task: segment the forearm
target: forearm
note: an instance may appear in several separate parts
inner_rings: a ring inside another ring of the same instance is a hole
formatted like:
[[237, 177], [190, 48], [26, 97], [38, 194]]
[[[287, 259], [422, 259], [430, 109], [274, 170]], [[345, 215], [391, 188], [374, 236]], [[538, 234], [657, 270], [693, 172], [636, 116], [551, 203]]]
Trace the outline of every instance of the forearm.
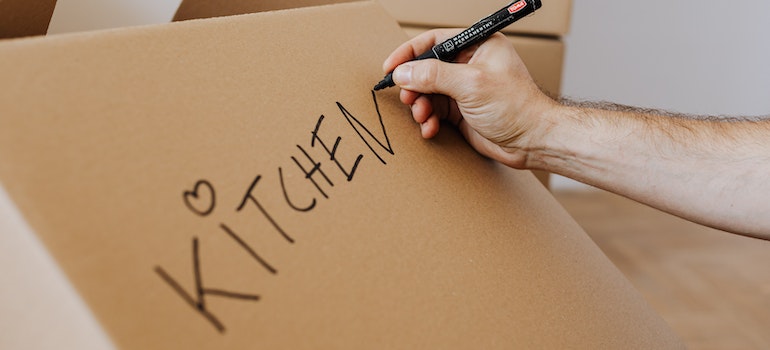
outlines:
[[561, 105], [546, 118], [551, 121], [549, 131], [531, 158], [531, 167], [545, 169], [634, 199], [660, 209], [699, 223], [741, 234], [770, 239], [770, 216], [767, 211], [770, 194], [770, 121], [736, 121], [695, 119], [680, 116], [672, 117], [615, 108], [611, 110]]

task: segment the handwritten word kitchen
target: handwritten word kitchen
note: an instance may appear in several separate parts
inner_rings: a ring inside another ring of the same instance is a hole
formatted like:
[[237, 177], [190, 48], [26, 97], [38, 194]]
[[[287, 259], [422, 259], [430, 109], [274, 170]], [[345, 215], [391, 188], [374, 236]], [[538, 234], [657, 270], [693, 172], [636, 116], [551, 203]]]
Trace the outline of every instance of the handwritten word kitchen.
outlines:
[[[289, 245], [295, 244], [296, 232], [287, 232], [271, 214], [278, 210], [289, 209], [299, 213], [307, 213], [316, 208], [320, 201], [330, 199], [329, 193], [335, 185], [333, 172], [337, 172], [349, 182], [353, 181], [365, 154], [374, 156], [381, 165], [387, 165], [386, 157], [395, 155], [373, 90], [372, 97], [379, 122], [378, 126], [366, 126], [340, 103], [336, 103], [342, 120], [346, 121], [360, 140], [343, 140], [342, 136], [332, 137], [322, 132], [324, 124], [329, 122], [323, 114], [318, 118], [305, 145], [296, 145], [297, 152], [287, 159], [288, 167], [279, 166], [272, 174], [256, 175], [240, 197], [240, 202], [224, 205], [218, 201], [216, 186], [208, 180], [200, 179], [182, 193], [182, 203], [193, 215], [206, 218], [216, 214], [217, 210], [234, 210], [238, 213], [257, 213], [269, 223], [268, 230], [280, 236]], [[192, 270], [194, 278], [194, 286], [186, 287], [159, 265], [154, 268], [155, 273], [186, 303], [207, 320], [219, 333], [224, 333], [226, 328], [224, 322], [218, 318], [206, 302], [208, 297], [230, 298], [247, 302], [259, 302], [262, 296], [253, 292], [233, 291], [207, 285], [204, 278], [200, 251], [204, 248], [198, 237], [192, 236]], [[217, 229], [235, 242], [237, 246], [271, 276], [278, 276], [279, 269], [262, 256], [255, 247], [249, 245], [235, 229], [222, 222]], [[273, 185], [281, 187], [285, 208], [268, 208], [261, 202], [257, 189], [269, 181]], [[305, 182], [305, 189], [288, 186], [284, 175], [289, 172], [299, 172]], [[349, 153], [357, 147], [364, 152], [350, 157]], [[338, 155], [346, 152], [348, 161], [343, 163]], [[323, 158], [313, 155], [321, 153]]]

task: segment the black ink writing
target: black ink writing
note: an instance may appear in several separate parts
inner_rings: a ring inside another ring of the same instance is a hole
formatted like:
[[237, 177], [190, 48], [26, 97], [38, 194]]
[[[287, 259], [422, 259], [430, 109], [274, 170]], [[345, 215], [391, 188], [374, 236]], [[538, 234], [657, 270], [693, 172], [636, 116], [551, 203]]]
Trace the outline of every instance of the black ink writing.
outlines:
[[232, 230], [224, 224], [220, 224], [220, 227], [233, 239], [242, 247], [261, 265], [269, 272], [273, 274], [277, 274], [277, 270], [269, 264], [261, 257], [244, 241]]
[[[392, 147], [383, 122], [382, 116], [379, 109], [379, 105], [377, 101], [375, 92], [371, 90], [375, 107], [379, 120], [381, 128], [383, 132], [387, 146], [386, 146], [378, 139], [373, 135], [371, 131], [367, 128], [341, 104], [338, 102], [336, 103], [345, 118], [358, 135], [372, 152], [383, 164], [387, 164], [383, 158], [376, 152], [372, 146], [361, 133], [361, 131], [355, 126], [357, 125], [363, 129], [379, 146], [390, 154], [395, 155]], [[355, 124], [352, 122], [355, 121]]]
[[239, 212], [244, 209], [247, 202], [251, 201], [268, 220], [277, 231], [290, 243], [294, 243], [294, 239], [287, 234], [269, 214], [256, 198], [253, 193], [256, 186], [261, 178], [261, 175], [258, 175], [252, 183], [249, 188], [241, 203], [237, 208], [238, 213]]
[[323, 147], [330, 157], [330, 160], [335, 162], [335, 163], [343, 174], [346, 175], [347, 181], [352, 181], [353, 177], [358, 166], [360, 162], [364, 155], [359, 154], [356, 159], [350, 171], [346, 171], [340, 163], [336, 158], [336, 154], [340, 143], [343, 137], [339, 136], [338, 135], [331, 150], [318, 135], [321, 124], [324, 119], [323, 114], [319, 118], [315, 128], [312, 133], [311, 147], [315, 147], [315, 142], [317, 141]]
[[195, 287], [195, 297], [191, 296], [183, 287], [160, 266], [155, 266], [155, 272], [168, 284], [191, 306], [203, 316], [221, 333], [225, 333], [225, 328], [222, 322], [212, 313], [207, 308], [205, 299], [207, 295], [236, 299], [256, 301], [260, 300], [260, 295], [232, 292], [223, 290], [204, 287], [200, 266], [199, 242], [197, 236], [192, 239], [193, 245], [193, 267]]
[[[353, 182], [356, 172], [363, 166], [367, 147], [382, 165], [387, 165], [383, 151], [391, 155], [395, 154], [383, 120], [375, 92], [371, 93], [382, 136], [375, 136], [374, 129], [365, 125], [339, 102], [335, 103], [342, 117], [353, 130], [348, 135], [356, 134], [363, 143], [348, 141], [339, 134], [329, 134], [332, 129], [324, 126], [335, 121], [321, 114], [310, 131], [309, 148], [299, 144], [294, 144], [300, 155], [287, 157], [297, 166], [277, 167], [277, 182], [260, 174], [255, 176], [235, 208], [235, 213], [247, 213], [247, 208], [251, 203], [289, 245], [295, 243], [294, 237], [288, 234], [271, 213], [280, 213], [281, 207], [270, 201], [270, 212], [258, 198], [271, 198], [269, 191], [278, 185], [288, 209], [296, 215], [303, 215], [314, 210], [322, 200], [330, 200], [330, 192], [336, 187], [332, 179], [341, 174], [347, 182]], [[212, 324], [217, 331], [224, 334], [225, 326], [206, 305], [207, 297], [219, 297], [251, 301], [261, 301], [260, 294], [241, 293], [220, 289], [206, 287], [202, 276], [199, 240], [197, 236], [192, 238], [193, 246], [193, 272], [195, 288], [193, 293], [188, 292], [163, 268], [157, 265], [153, 271], [187, 303]], [[198, 217], [210, 217], [216, 206], [216, 194], [211, 181], [202, 179], [197, 181], [192, 190], [183, 191], [183, 201], [186, 207]], [[220, 221], [218, 228], [229, 237], [271, 276], [278, 276], [278, 269], [261, 255], [230, 226]], [[287, 216], [278, 216], [284, 223]], [[340, 119], [339, 124], [346, 125]], [[330, 166], [329, 162], [333, 162], [335, 166]], [[276, 190], [272, 195], [278, 195]], [[307, 204], [302, 206], [296, 203]]]
[[293, 204], [288, 195], [283, 174], [282, 168], [280, 166], [278, 169], [280, 181], [281, 186], [284, 198], [289, 206], [293, 209], [297, 211], [303, 212], [307, 212], [315, 208], [317, 202], [315, 198], [312, 199], [311, 204], [307, 207], [301, 208]]
[[[212, 185], [206, 180], [199, 180], [194, 186], [193, 191], [184, 191], [183, 196], [184, 202], [187, 207], [196, 214], [200, 216], [207, 216], [212, 213], [215, 207], [215, 192]], [[201, 191], [208, 195], [207, 199], [205, 194], [201, 199]]]
[[316, 188], [324, 197], [328, 199], [329, 197], [323, 190], [315, 180], [314, 176], [317, 172], [320, 174], [329, 186], [333, 187], [335, 185], [333, 183], [326, 174], [321, 168], [321, 163], [316, 161], [308, 154], [306, 150], [299, 145], [297, 147], [305, 156], [312, 164], [312, 168], [308, 171], [293, 155], [291, 158], [295, 163], [305, 174], [306, 179], [310, 180]]

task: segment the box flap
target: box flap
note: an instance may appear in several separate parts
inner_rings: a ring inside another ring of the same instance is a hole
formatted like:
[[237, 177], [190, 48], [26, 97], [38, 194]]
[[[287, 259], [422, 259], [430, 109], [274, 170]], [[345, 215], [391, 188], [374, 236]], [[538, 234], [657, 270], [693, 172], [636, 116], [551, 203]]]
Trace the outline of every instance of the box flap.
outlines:
[[0, 39], [9, 38], [42, 35], [46, 34], [56, 4], [56, 0], [0, 0]]
[[355, 3], [177, 23], [165, 25], [9, 41], [0, 44], [0, 77], [0, 181], [119, 348], [158, 349], [283, 348], [287, 349], [434, 348], [663, 348], [678, 342], [675, 335], [577, 225], [528, 171], [513, 171], [479, 156], [448, 128], [434, 141], [423, 141], [394, 88], [374, 94], [370, 89], [382, 76], [379, 66], [390, 50], [407, 36], [376, 2]]
[[[509, 1], [484, 0], [468, 1], [422, 0], [417, 1], [409, 0], [379, 0], [386, 9], [402, 24], [430, 27], [467, 27], [505, 6]], [[542, 0], [542, 7], [533, 14], [511, 25], [503, 30], [504, 33], [545, 35], [550, 36], [561, 36], [566, 34], [569, 30], [572, 0]]]
[[[378, 0], [400, 23], [411, 26], [432, 27], [467, 27], [484, 17], [504, 6], [505, 2], [487, 0], [479, 1], [405, 0]], [[268, 1], [248, 0], [183, 0], [174, 18], [175, 21], [285, 9], [353, 1], [351, 0], [302, 0], [284, 1], [272, 0]], [[537, 13], [504, 29], [504, 33], [556, 36], [565, 35], [569, 30], [571, 11], [571, 0], [545, 0]]]
[[208, 0], [204, 1], [198, 0], [183, 0], [176, 12], [173, 20], [177, 21], [244, 14], [298, 8], [325, 5], [352, 2], [361, 0], [294, 0], [288, 1], [274, 0], [260, 1], [250, 0]]

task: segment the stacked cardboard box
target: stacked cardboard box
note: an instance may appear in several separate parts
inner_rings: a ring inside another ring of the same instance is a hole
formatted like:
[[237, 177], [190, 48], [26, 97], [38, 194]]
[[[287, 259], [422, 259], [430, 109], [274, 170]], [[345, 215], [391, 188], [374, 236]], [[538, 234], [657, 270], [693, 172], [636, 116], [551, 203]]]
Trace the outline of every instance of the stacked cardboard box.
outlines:
[[[401, 23], [408, 26], [435, 27], [457, 27], [464, 28], [470, 26], [478, 20], [503, 7], [511, 1], [487, 0], [468, 1], [452, 0], [448, 1], [436, 0], [422, 0], [418, 1], [402, 0], [380, 0], [381, 4]], [[538, 10], [537, 14], [513, 24], [501, 31], [505, 33], [518, 34], [525, 34], [558, 38], [567, 33], [569, 28], [571, 8], [571, 0], [542, 0], [542, 8]]]
[[42, 35], [46, 33], [57, 0], [0, 0], [0, 39], [9, 38]]

